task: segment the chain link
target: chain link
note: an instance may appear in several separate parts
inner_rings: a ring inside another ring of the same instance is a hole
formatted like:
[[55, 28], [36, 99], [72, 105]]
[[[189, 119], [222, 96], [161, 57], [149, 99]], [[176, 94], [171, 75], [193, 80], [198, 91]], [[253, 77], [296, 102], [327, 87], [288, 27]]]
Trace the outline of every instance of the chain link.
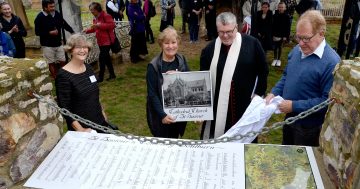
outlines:
[[287, 119], [281, 122], [277, 122], [268, 127], [264, 127], [258, 131], [251, 131], [243, 135], [241, 134], [231, 137], [226, 137], [213, 139], [201, 140], [170, 139], [153, 137], [135, 136], [137, 135], [127, 134], [123, 133], [118, 130], [113, 130], [107, 127], [97, 124], [72, 113], [64, 108], [60, 108], [54, 101], [50, 101], [46, 99], [42, 96], [32, 92], [28, 94], [34, 97], [39, 101], [45, 103], [59, 111], [62, 115], [70, 117], [75, 120], [85, 124], [89, 126], [93, 129], [99, 130], [109, 134], [115, 134], [113, 135], [124, 137], [131, 140], [136, 140], [141, 143], [148, 142], [153, 144], [174, 145], [182, 146], [185, 145], [197, 145], [210, 144], [232, 142], [237, 141], [249, 137], [253, 137], [259, 134], [264, 134], [268, 133], [273, 130], [279, 129], [285, 125], [291, 124], [298, 120], [302, 119], [326, 107], [330, 104], [336, 100], [333, 98], [328, 99], [321, 103], [301, 113], [296, 116], [287, 118]]

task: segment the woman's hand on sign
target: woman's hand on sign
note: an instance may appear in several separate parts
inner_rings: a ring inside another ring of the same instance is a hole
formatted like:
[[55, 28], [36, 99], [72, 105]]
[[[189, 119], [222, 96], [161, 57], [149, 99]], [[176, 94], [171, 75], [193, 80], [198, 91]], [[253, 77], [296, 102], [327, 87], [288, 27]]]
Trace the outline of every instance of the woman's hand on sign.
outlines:
[[86, 128], [82, 127], [82, 125], [77, 121], [73, 121], [72, 123], [72, 127], [76, 130], [74, 131], [85, 132], [90, 132], [93, 130], [90, 128]]
[[175, 70], [170, 70], [165, 73], [167, 74], [173, 74], [179, 72], [177, 69]]
[[171, 115], [167, 115], [166, 117], [162, 119], [162, 123], [165, 124], [170, 124], [175, 122], [175, 120]]

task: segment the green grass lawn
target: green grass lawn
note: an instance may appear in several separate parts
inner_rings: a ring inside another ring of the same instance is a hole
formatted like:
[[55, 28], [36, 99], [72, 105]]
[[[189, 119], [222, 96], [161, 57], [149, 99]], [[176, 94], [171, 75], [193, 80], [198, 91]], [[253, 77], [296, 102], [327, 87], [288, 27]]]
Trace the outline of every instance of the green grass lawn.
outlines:
[[[137, 64], [133, 64], [126, 62], [120, 64], [114, 63], [117, 76], [115, 81], [100, 83], [101, 97], [101, 101], [104, 107], [108, 117], [111, 122], [119, 126], [120, 131], [127, 133], [131, 133], [135, 135], [151, 136], [150, 132], [147, 125], [145, 108], [146, 98], [146, 83], [145, 78], [147, 63], [161, 50], [156, 43], [148, 46], [149, 54], [145, 62]], [[192, 47], [188, 42], [188, 35], [182, 35], [182, 42], [178, 51], [185, 55], [192, 71], [199, 70], [199, 61], [201, 50], [206, 44], [203, 39], [199, 39], [203, 42]], [[287, 54], [296, 43], [291, 43], [284, 46], [281, 60], [283, 65], [279, 68], [269, 66], [268, 91], [272, 88], [279, 79], [287, 62]], [[281, 128], [270, 132], [259, 137], [259, 141], [262, 143], [280, 144], [282, 136]], [[329, 24], [327, 30], [326, 39], [332, 47], [336, 47], [340, 29], [340, 24]], [[192, 122], [189, 122], [183, 139], [199, 139], [200, 126]], [[160, 23], [160, 11], [158, 7], [157, 15], [151, 21], [151, 23], [155, 38], [158, 36]], [[180, 11], [177, 6], [174, 26], [179, 32], [181, 27], [181, 20]], [[283, 115], [274, 115], [267, 124], [267, 126], [283, 120]], [[26, 11], [30, 22], [32, 24], [37, 11]], [[267, 54], [267, 59], [269, 63], [272, 61], [273, 53], [269, 51]], [[292, 34], [294, 34], [296, 17], [293, 22]], [[86, 10], [83, 14], [89, 14]]]

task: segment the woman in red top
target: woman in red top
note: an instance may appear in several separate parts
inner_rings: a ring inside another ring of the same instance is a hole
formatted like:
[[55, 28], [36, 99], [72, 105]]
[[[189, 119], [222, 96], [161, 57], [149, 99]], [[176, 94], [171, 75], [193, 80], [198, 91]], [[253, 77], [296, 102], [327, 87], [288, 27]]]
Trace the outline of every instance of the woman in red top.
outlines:
[[98, 82], [102, 82], [104, 77], [105, 65], [106, 65], [109, 71], [109, 78], [106, 80], [111, 80], [116, 78], [111, 60], [110, 54], [109, 53], [111, 44], [114, 42], [115, 38], [114, 30], [115, 24], [112, 17], [108, 14], [103, 11], [100, 3], [96, 2], [92, 2], [89, 6], [90, 12], [94, 15], [93, 24], [90, 29], [84, 29], [85, 33], [91, 33], [95, 32], [97, 41], [100, 51], [99, 59], [100, 69], [98, 78]]

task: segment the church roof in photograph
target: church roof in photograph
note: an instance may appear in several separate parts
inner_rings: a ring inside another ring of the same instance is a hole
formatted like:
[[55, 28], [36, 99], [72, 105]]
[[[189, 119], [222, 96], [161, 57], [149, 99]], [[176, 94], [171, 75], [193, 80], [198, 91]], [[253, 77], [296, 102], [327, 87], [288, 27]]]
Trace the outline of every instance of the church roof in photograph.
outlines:
[[188, 81], [187, 84], [188, 87], [200, 87], [206, 85], [206, 83], [205, 79], [200, 80]]

